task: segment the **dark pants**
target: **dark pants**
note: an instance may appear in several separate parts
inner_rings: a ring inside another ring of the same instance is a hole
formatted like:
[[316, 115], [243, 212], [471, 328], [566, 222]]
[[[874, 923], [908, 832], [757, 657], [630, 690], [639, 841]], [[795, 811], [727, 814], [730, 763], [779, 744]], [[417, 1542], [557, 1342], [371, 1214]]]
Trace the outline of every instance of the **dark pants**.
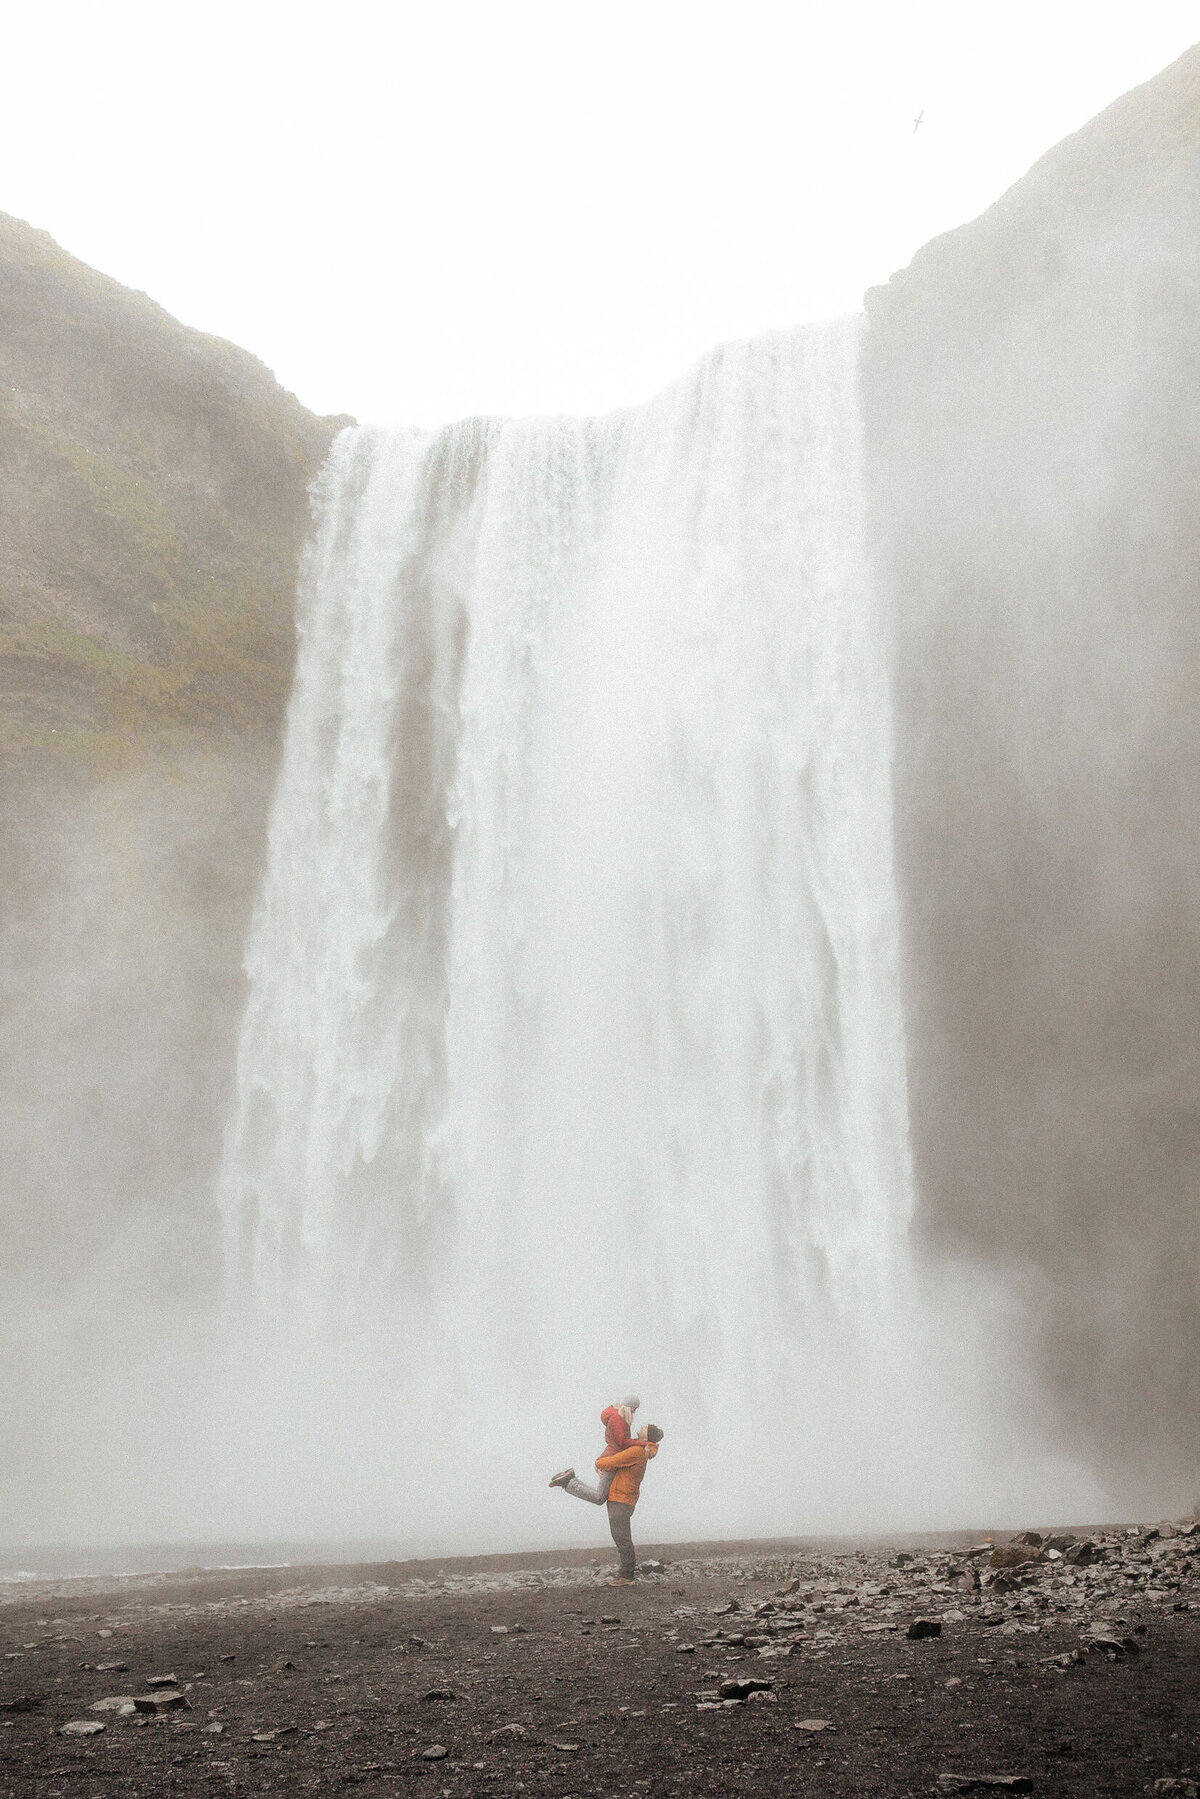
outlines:
[[619, 1555], [619, 1577], [631, 1580], [635, 1578], [635, 1558], [631, 1532], [632, 1505], [608, 1500], [607, 1511], [611, 1535]]

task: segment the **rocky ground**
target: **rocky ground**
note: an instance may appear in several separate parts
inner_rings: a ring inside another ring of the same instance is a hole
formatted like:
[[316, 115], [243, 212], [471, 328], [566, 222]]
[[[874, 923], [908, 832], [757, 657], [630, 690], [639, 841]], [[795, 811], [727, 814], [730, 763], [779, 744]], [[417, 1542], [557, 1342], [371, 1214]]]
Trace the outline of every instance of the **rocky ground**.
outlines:
[[430, 1795], [792, 1794], [902, 1795], [995, 1790], [1078, 1796], [1200, 1793], [1200, 1526], [1188, 1524], [911, 1549], [743, 1545], [664, 1553], [635, 1589], [609, 1589], [604, 1566], [566, 1555], [487, 1560], [18, 1583], [0, 1586], [0, 1793], [15, 1798], [149, 1799], [158, 1794], [302, 1794], [362, 1787], [381, 1799], [421, 1786]]

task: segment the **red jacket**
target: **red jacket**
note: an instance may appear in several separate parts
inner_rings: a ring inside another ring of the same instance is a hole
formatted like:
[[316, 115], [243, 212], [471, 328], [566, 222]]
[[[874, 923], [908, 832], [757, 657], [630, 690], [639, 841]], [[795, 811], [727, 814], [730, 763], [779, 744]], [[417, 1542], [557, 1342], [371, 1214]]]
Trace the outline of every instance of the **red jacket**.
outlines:
[[601, 1420], [605, 1428], [605, 1453], [610, 1455], [619, 1453], [628, 1447], [633, 1440], [631, 1429], [616, 1406], [610, 1404], [601, 1413]]

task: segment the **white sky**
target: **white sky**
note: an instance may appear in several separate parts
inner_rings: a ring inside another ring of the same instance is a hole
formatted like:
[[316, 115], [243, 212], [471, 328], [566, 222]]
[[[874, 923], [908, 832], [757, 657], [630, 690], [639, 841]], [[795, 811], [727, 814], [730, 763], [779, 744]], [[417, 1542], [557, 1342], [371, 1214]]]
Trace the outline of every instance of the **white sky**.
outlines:
[[0, 208], [42, 226], [82, 259], [153, 296], [180, 318], [252, 349], [313, 409], [429, 424], [470, 412], [594, 411], [648, 396], [716, 341], [850, 309], [929, 237], [980, 212], [1053, 143], [1181, 53], [1200, 33], [1196, 0], [1007, 0], [720, 0], [428, 0], [418, 3], [121, 0], [13, 5], [3, 21], [4, 96], [0, 111]]

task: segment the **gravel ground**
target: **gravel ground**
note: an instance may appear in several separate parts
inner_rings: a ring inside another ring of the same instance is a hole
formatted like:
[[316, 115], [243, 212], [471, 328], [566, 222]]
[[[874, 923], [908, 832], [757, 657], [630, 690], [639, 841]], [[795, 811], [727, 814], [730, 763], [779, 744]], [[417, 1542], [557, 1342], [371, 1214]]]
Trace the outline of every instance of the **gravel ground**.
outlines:
[[[0, 1585], [0, 1793], [16, 1799], [149, 1799], [161, 1795], [308, 1794], [362, 1787], [381, 1799], [421, 1784], [427, 1794], [793, 1794], [875, 1796], [1006, 1790], [1077, 1796], [1195, 1793], [1200, 1768], [1200, 1536], [1191, 1525], [917, 1550], [730, 1547], [658, 1551], [665, 1565], [630, 1589], [611, 1589], [590, 1559], [568, 1556], [16, 1583]], [[918, 1619], [940, 1634], [909, 1637]]]

